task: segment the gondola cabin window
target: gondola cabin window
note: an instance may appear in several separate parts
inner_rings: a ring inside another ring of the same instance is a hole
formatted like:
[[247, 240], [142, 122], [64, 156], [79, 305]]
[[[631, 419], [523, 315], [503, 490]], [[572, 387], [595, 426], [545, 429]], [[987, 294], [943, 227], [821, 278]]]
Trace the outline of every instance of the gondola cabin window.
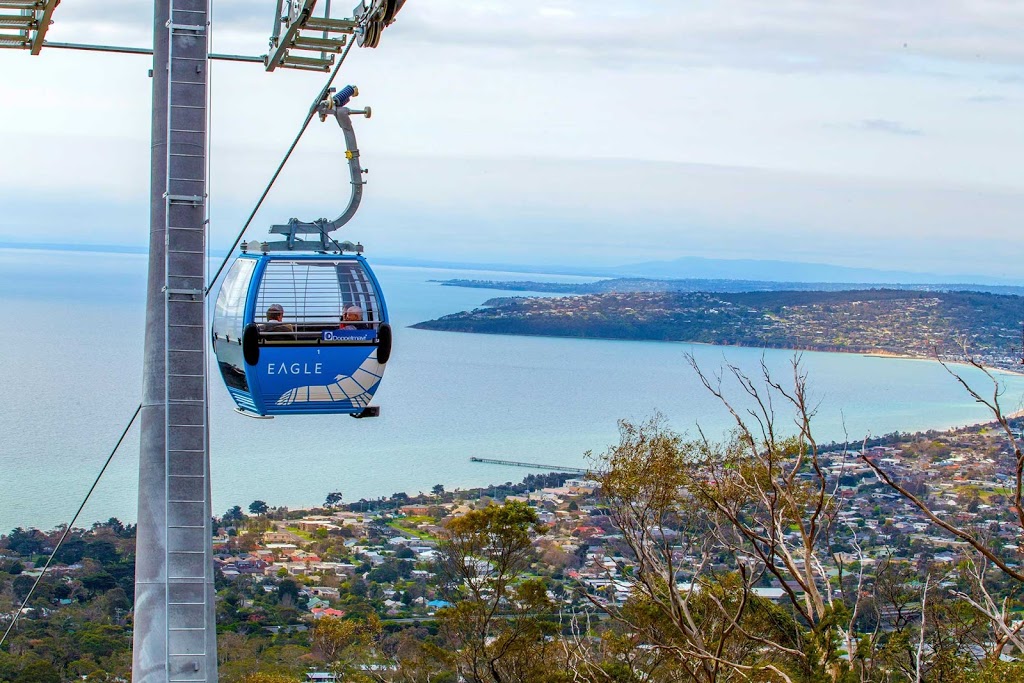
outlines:
[[302, 345], [338, 342], [372, 341], [382, 320], [380, 303], [372, 280], [360, 261], [292, 261], [275, 259], [267, 263], [260, 282], [255, 304], [255, 318], [261, 329], [261, 335], [264, 345]]
[[245, 306], [247, 294], [256, 266], [256, 261], [252, 259], [237, 259], [224, 278], [215, 306], [213, 324], [214, 347], [217, 357], [220, 370], [227, 387], [241, 391], [249, 391], [249, 386], [245, 375], [242, 348], [242, 338], [246, 323], [245, 318]]
[[221, 290], [216, 302], [213, 324], [213, 334], [218, 340], [229, 341], [240, 343], [245, 324], [244, 316], [247, 291], [255, 269], [256, 261], [252, 259], [238, 259], [230, 268], [222, 283]]

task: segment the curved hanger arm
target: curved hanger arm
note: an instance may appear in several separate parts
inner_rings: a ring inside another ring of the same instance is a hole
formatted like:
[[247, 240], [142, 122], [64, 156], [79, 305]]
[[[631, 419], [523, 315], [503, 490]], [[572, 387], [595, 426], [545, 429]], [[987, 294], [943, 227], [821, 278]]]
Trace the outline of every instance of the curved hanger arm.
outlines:
[[[332, 96], [325, 99], [315, 108], [322, 122], [332, 115], [341, 129], [345, 140], [345, 157], [350, 177], [350, 192], [348, 204], [339, 216], [333, 220], [321, 219], [307, 222], [292, 218], [285, 224], [272, 225], [269, 231], [273, 234], [280, 234], [286, 237], [285, 241], [265, 242], [260, 245], [264, 251], [306, 250], [327, 251], [336, 250], [362, 252], [362, 245], [349, 242], [339, 242], [329, 235], [344, 226], [353, 218], [359, 207], [365, 182], [361, 176], [368, 171], [360, 166], [360, 157], [351, 116], [360, 115], [370, 118], [372, 112], [369, 107], [359, 110], [350, 109], [345, 106], [353, 96], [359, 95], [356, 86], [348, 85]], [[317, 235], [317, 240], [302, 239], [302, 235]]]
[[[328, 233], [341, 228], [354, 216], [359, 207], [365, 182], [361, 175], [367, 171], [360, 166], [359, 153], [351, 120], [352, 111], [345, 107], [333, 109], [333, 114], [344, 135], [346, 146], [345, 155], [350, 177], [351, 190], [348, 204], [342, 213], [334, 220], [324, 224], [324, 229]], [[365, 112], [369, 117], [369, 108]]]

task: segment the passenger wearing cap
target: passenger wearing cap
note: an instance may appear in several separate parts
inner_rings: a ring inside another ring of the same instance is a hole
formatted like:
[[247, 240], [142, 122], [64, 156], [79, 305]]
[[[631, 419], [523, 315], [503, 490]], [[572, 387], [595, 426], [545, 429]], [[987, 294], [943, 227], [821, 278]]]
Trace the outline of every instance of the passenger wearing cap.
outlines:
[[363, 320], [363, 310], [358, 305], [353, 305], [345, 308], [342, 318], [340, 329], [349, 329], [353, 330], [362, 328], [362, 325], [356, 324]]
[[295, 330], [293, 325], [283, 322], [284, 310], [280, 304], [272, 304], [267, 308], [266, 315], [266, 322], [260, 325], [260, 329], [264, 332], [293, 333]]

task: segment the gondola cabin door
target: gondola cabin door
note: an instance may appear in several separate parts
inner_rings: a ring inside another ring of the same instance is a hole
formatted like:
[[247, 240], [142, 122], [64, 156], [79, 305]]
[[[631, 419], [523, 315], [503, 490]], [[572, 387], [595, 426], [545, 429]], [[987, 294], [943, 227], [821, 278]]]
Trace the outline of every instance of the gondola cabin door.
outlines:
[[314, 414], [340, 413], [361, 416], [376, 412], [369, 405], [381, 379], [391, 351], [391, 334], [386, 305], [377, 279], [362, 255], [242, 255], [234, 262], [221, 287], [214, 314], [213, 343], [218, 365], [228, 390], [240, 410], [253, 415]]

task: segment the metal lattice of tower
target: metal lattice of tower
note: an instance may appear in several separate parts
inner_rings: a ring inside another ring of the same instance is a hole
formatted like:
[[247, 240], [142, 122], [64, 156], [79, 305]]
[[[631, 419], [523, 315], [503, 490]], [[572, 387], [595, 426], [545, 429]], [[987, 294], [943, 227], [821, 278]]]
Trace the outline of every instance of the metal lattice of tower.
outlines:
[[150, 250], [140, 464], [133, 669], [133, 683], [212, 682], [217, 680], [216, 639], [214, 617], [208, 425], [205, 302], [206, 112], [208, 88], [208, 0], [155, 0]]

